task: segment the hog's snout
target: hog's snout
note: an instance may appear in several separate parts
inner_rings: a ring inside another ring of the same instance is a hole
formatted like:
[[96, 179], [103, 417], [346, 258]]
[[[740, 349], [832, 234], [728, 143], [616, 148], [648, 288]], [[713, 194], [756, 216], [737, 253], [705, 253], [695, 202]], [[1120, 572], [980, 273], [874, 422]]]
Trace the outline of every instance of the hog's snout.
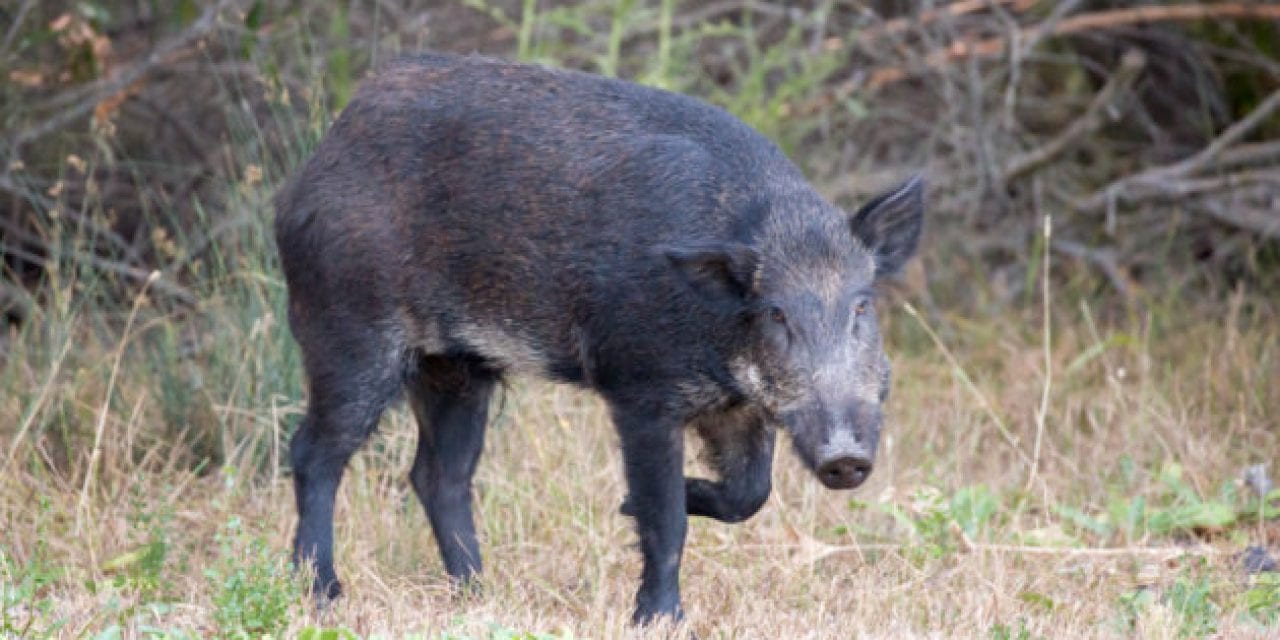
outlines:
[[852, 489], [864, 483], [873, 469], [879, 437], [881, 418], [878, 406], [857, 405], [839, 413], [824, 410], [821, 403], [813, 403], [817, 406], [782, 414], [782, 422], [792, 433], [795, 452], [823, 485], [830, 489]]
[[872, 460], [864, 456], [845, 456], [822, 462], [818, 468], [817, 474], [821, 482], [829, 489], [850, 489], [855, 488], [863, 483], [871, 473], [873, 466]]
[[844, 420], [827, 422], [838, 424], [829, 433], [825, 442], [816, 449], [814, 471], [820, 481], [829, 489], [852, 489], [864, 483], [870, 475], [873, 467], [881, 419], [877, 407], [859, 404], [841, 416]]

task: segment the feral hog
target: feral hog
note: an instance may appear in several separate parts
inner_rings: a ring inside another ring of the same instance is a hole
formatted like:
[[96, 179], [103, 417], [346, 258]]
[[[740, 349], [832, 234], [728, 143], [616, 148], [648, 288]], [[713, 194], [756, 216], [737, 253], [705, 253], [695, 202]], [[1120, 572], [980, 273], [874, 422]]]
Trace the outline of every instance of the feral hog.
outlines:
[[[318, 595], [335, 598], [341, 591], [333, 566], [333, 507], [343, 468], [394, 400], [406, 391], [421, 432], [410, 479], [425, 509], [449, 575], [464, 582], [481, 569], [470, 494], [494, 386], [506, 374], [531, 374], [592, 389], [607, 401], [620, 440], [629, 492], [621, 510], [635, 519], [644, 561], [634, 620], [681, 615], [678, 576], [688, 514], [737, 523], [753, 515], [768, 497], [776, 426], [790, 433], [797, 454], [827, 488], [858, 487], [872, 470], [890, 378], [873, 304], [873, 283], [901, 266], [916, 249], [922, 221], [922, 182], [913, 178], [848, 215], [821, 198], [776, 146], [726, 112], [688, 97], [603, 77], [477, 57], [425, 54], [395, 62], [365, 82], [310, 158], [276, 196], [276, 237], [289, 292], [289, 322], [303, 353], [309, 389], [308, 411], [290, 445], [299, 516], [294, 561], [314, 564]], [[683, 430], [701, 435], [718, 478], [684, 478]]]

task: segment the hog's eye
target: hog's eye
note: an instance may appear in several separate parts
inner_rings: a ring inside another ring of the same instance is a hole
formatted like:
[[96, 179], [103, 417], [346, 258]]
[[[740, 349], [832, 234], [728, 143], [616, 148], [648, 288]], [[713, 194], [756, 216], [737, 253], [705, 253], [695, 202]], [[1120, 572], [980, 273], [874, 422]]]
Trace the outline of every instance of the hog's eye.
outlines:
[[853, 310], [855, 316], [864, 316], [868, 312], [870, 308], [870, 304], [867, 300], [863, 299], [856, 302]]
[[769, 316], [772, 321], [780, 325], [786, 325], [786, 315], [779, 307], [772, 307], [769, 311]]

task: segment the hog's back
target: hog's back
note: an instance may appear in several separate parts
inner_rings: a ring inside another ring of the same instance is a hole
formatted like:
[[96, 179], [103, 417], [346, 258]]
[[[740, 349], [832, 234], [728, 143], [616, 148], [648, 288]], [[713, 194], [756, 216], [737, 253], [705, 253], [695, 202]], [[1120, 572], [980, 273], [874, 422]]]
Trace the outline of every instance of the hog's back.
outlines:
[[585, 351], [595, 360], [647, 358], [653, 350], [702, 349], [715, 340], [707, 317], [664, 262], [657, 248], [671, 244], [749, 238], [758, 217], [788, 185], [804, 185], [794, 167], [772, 144], [724, 111], [683, 96], [601, 77], [480, 58], [430, 54], [397, 61], [365, 83], [300, 172], [277, 196], [277, 236], [294, 307], [360, 309], [331, 315], [357, 316], [399, 327], [407, 341], [428, 351], [475, 351], [508, 368], [533, 370], [577, 382], [588, 375]]

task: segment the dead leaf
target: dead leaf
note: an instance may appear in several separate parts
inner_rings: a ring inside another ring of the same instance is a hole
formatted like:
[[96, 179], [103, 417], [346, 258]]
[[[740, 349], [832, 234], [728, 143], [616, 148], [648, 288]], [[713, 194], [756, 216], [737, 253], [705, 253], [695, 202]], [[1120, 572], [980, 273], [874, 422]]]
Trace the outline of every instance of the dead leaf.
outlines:
[[26, 87], [38, 87], [43, 85], [44, 81], [43, 75], [37, 71], [29, 70], [15, 69], [10, 72], [8, 77], [10, 81], [18, 85]]

